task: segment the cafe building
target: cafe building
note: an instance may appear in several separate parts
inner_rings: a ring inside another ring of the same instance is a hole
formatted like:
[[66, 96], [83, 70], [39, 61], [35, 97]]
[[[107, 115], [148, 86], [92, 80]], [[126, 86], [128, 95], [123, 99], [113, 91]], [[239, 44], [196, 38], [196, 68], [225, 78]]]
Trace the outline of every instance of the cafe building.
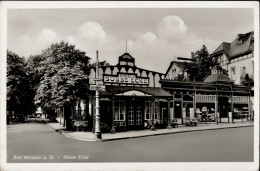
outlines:
[[[186, 118], [197, 118], [199, 122], [217, 122], [215, 123], [224, 122], [233, 122], [236, 115], [236, 110], [233, 108], [239, 106], [242, 108], [247, 109], [245, 112], [247, 119], [252, 118], [253, 114], [251, 104], [250, 97], [253, 96], [253, 92], [250, 86], [238, 85], [234, 84], [234, 81], [229, 78], [225, 70], [221, 66], [217, 65], [211, 69], [211, 74], [202, 82], [178, 80], [170, 78], [167, 72], [165, 79], [160, 80], [161, 85], [163, 89], [169, 92], [173, 97], [173, 115], [170, 116], [170, 119], [176, 118], [179, 124], [185, 124]], [[168, 69], [169, 73], [172, 70]], [[173, 65], [172, 68], [176, 68]]]
[[[91, 85], [96, 85], [95, 78], [102, 78], [98, 83], [100, 85], [105, 85], [105, 90], [100, 92], [100, 112], [101, 128], [102, 132], [109, 131], [113, 132], [116, 131], [121, 131], [141, 129], [150, 128], [148, 129], [161, 128], [166, 128], [167, 126], [172, 99], [172, 95], [167, 91], [162, 88], [159, 82], [161, 80], [165, 77], [165, 74], [145, 69], [140, 68], [135, 65], [135, 59], [129, 53], [125, 53], [121, 56], [119, 56], [117, 65], [108, 65], [100, 66], [97, 73], [96, 68], [91, 68], [89, 83]], [[89, 112], [91, 116], [95, 116], [95, 91], [90, 95], [89, 108]]]
[[[250, 86], [239, 85], [235, 84], [233, 80], [229, 78], [227, 73], [221, 66], [217, 65], [211, 69], [211, 74], [203, 82], [189, 81], [184, 65], [179, 62], [171, 62], [169, 67], [165, 73], [158, 72], [140, 68], [135, 65], [135, 59], [129, 53], [125, 53], [121, 56], [119, 56], [117, 65], [100, 65], [97, 72], [96, 67], [91, 68], [89, 82], [90, 86], [99, 85], [105, 86], [105, 89], [99, 93], [100, 103], [99, 101], [100, 110], [101, 132], [109, 132], [146, 129], [156, 129], [171, 128], [172, 123], [185, 124], [188, 119], [196, 118], [200, 122], [227, 122], [232, 123], [236, 117], [236, 111], [237, 107], [247, 109], [245, 113], [247, 114], [248, 118], [252, 118], [253, 114], [250, 98], [254, 95]], [[95, 91], [90, 91], [89, 99], [83, 102], [81, 100], [76, 106], [76, 110], [80, 109], [87, 116], [84, 120], [88, 120], [88, 127], [94, 131], [95, 125]], [[97, 84], [95, 78], [100, 78]]]

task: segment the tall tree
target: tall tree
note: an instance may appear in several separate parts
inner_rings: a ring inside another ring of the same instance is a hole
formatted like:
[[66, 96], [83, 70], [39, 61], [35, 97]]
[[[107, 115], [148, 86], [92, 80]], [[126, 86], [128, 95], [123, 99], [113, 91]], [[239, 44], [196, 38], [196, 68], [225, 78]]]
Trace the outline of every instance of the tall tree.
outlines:
[[43, 76], [41, 77], [39, 85], [36, 91], [35, 99], [38, 105], [39, 105], [43, 108], [53, 108], [60, 107], [64, 106], [64, 111], [67, 125], [67, 129], [70, 129], [70, 110], [73, 103], [79, 98], [87, 99], [88, 89], [88, 77], [90, 72], [89, 67], [89, 60], [90, 58], [86, 56], [85, 52], [82, 52], [71, 45], [62, 41], [61, 43], [51, 45], [50, 47], [43, 51], [41, 55], [44, 60], [41, 63], [43, 70]]
[[39, 85], [40, 81], [44, 74], [45, 69], [46, 69], [44, 65], [44, 60], [47, 59], [43, 57], [45, 56], [39, 55], [31, 55], [26, 61], [25, 70], [28, 75], [30, 78], [31, 86], [34, 91], [36, 91]]
[[187, 71], [189, 74], [190, 80], [200, 81], [204, 81], [205, 78], [211, 74], [211, 68], [217, 64], [217, 61], [213, 58], [212, 58], [208, 52], [207, 48], [204, 44], [202, 47], [203, 48], [195, 52], [192, 52], [191, 54], [191, 58], [195, 60], [194, 61], [190, 63], [186, 64]]
[[16, 115], [17, 113], [22, 114], [25, 116], [31, 114], [35, 111], [35, 107], [33, 101], [34, 96], [30, 87], [30, 83], [29, 78], [25, 71], [25, 59], [20, 57], [16, 54], [8, 50], [7, 53], [7, 110], [9, 113], [13, 113]]

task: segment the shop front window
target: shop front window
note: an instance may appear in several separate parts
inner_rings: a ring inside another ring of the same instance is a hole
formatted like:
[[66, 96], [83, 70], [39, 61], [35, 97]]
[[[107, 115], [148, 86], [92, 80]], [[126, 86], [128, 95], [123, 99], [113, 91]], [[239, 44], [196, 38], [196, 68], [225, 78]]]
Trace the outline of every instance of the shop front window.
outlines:
[[136, 114], [137, 112], [136, 119], [136, 125], [141, 125], [142, 123], [142, 108], [141, 107], [137, 107], [137, 109]]
[[134, 125], [134, 108], [132, 103], [130, 107], [129, 106], [128, 120], [128, 124], [130, 125]]
[[125, 113], [126, 109], [125, 111], [126, 104], [125, 106], [125, 101], [115, 101], [115, 111], [114, 115], [115, 119], [113, 120], [118, 121], [125, 121]]
[[[145, 102], [145, 119], [147, 120], [151, 120], [152, 118], [152, 101], [149, 100]], [[154, 104], [154, 118], [152, 119], [156, 119], [154, 120], [158, 119], [159, 111], [159, 102], [155, 101]]]

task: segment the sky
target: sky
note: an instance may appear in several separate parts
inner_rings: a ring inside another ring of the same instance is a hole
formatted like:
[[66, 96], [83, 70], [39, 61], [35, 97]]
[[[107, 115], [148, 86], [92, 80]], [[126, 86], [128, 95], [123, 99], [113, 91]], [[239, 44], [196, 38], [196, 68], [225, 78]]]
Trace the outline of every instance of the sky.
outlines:
[[254, 27], [254, 13], [253, 9], [245, 8], [163, 8], [97, 8], [92, 9], [82, 8], [80, 9], [8, 9], [7, 16], [7, 48], [20, 56], [27, 58], [31, 55], [39, 54], [53, 43], [58, 43], [62, 41], [68, 42], [86, 53], [94, 62], [96, 52], [98, 49], [100, 60], [105, 60], [112, 65], [116, 65], [118, 61], [118, 57], [127, 52], [131, 54], [135, 59], [137, 67], [155, 71], [165, 73], [170, 63], [178, 57], [183, 57], [190, 58], [190, 54], [202, 48], [202, 45], [206, 45], [210, 54], [223, 42], [231, 42], [236, 38], [237, 34], [253, 31]]

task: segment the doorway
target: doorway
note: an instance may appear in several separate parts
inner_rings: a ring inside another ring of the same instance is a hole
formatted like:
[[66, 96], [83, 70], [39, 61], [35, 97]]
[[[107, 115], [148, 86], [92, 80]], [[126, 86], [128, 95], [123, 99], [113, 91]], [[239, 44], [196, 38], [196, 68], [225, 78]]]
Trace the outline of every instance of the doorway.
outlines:
[[128, 100], [127, 107], [127, 128], [128, 130], [139, 129], [143, 129], [143, 119], [144, 121], [143, 114], [143, 110], [144, 103], [143, 105], [143, 100], [137, 98], [133, 98], [133, 99]]
[[174, 107], [175, 118], [182, 118], [181, 107], [182, 109], [181, 105], [181, 102], [179, 101], [175, 101], [175, 109]]

